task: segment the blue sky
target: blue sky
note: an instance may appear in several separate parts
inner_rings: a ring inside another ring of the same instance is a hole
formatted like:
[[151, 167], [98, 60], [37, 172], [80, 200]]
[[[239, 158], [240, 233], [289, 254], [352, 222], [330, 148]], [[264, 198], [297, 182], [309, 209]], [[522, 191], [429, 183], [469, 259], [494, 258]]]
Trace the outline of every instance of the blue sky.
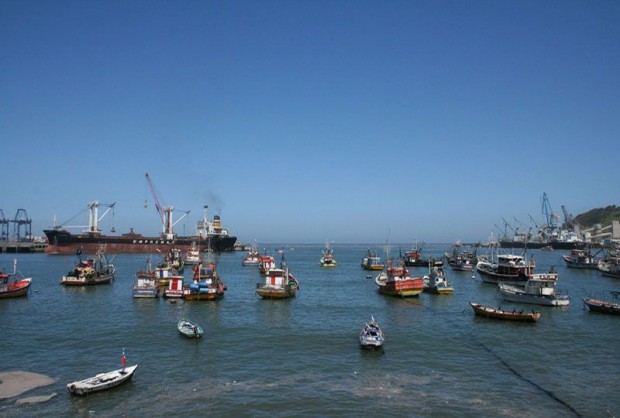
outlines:
[[[0, 131], [3, 172], [0, 203], [6, 217], [12, 218], [19, 207], [27, 209], [35, 235], [52, 224], [54, 213], [61, 224], [78, 214], [92, 200], [116, 204], [115, 212], [100, 223], [105, 233], [114, 225], [118, 234], [132, 227], [146, 235], [162, 230], [144, 174], [149, 171], [162, 203], [192, 213], [175, 227], [177, 233], [192, 233], [205, 203], [241, 241], [294, 242], [443, 242], [487, 240], [503, 219], [530, 224], [529, 215], [543, 223], [540, 200], [545, 191], [557, 213], [564, 204], [573, 215], [619, 202], [620, 91], [620, 1], [542, 1], [6, 1], [0, 2]], [[72, 222], [85, 224], [85, 214]]]

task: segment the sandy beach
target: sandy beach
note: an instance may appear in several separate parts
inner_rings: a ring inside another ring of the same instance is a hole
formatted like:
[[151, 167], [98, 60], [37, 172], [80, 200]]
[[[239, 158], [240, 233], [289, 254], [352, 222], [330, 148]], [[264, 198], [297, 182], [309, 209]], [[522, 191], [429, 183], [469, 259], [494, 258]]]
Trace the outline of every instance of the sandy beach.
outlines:
[[18, 396], [35, 388], [49, 385], [55, 382], [55, 380], [46, 375], [24, 371], [12, 371], [8, 372], [0, 372], [0, 399], [6, 399]]

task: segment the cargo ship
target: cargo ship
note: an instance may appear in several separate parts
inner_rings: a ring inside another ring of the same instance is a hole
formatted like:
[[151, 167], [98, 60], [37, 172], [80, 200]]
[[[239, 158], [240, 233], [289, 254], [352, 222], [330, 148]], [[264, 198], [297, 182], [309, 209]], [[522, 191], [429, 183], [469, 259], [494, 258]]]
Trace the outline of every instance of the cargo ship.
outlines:
[[178, 236], [173, 233], [172, 208], [162, 209], [164, 229], [160, 236], [150, 237], [134, 232], [132, 227], [129, 232], [119, 235], [104, 235], [98, 227], [98, 223], [115, 204], [108, 205], [108, 210], [99, 218], [98, 214], [99, 202], [95, 201], [88, 204], [89, 216], [89, 222], [88, 229], [78, 234], [74, 234], [59, 225], [44, 231], [49, 243], [45, 249], [45, 254], [75, 254], [79, 248], [84, 253], [94, 254], [104, 245], [107, 254], [130, 253], [151, 253], [158, 252], [165, 253], [172, 247], [184, 252], [191, 250], [193, 245], [201, 251], [211, 250], [217, 252], [234, 251], [237, 237], [229, 234], [228, 230], [222, 227], [220, 217], [215, 215], [212, 222], [207, 221], [207, 206], [204, 206], [203, 219], [197, 223], [196, 234], [191, 236]]
[[579, 241], [532, 241], [515, 239], [511, 240], [505, 239], [507, 240], [499, 240], [499, 246], [502, 248], [510, 248], [514, 249], [518, 248], [531, 249], [540, 249], [544, 247], [550, 247], [556, 250], [563, 250], [580, 249], [585, 248], [587, 242]]

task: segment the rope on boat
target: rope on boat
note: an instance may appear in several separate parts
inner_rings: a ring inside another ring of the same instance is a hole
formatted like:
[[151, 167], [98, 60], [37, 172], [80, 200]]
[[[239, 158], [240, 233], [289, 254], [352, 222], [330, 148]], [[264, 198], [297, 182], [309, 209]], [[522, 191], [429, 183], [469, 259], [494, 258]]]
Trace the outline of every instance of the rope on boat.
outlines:
[[484, 349], [490, 353], [496, 358], [511, 372], [517, 377], [535, 387], [544, 393], [554, 400], [567, 408], [572, 412], [578, 417], [583, 417], [576, 409], [566, 402], [561, 399], [552, 391], [546, 389], [541, 386], [535, 382], [527, 378], [522, 375], [502, 358], [483, 343], [478, 342]]

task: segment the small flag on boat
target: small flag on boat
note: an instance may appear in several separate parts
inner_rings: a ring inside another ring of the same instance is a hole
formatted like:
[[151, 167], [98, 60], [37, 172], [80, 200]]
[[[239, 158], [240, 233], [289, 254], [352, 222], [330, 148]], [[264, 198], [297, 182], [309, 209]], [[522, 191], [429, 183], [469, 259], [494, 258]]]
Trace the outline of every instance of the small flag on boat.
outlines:
[[123, 370], [124, 372], [127, 362], [127, 360], [125, 355], [125, 351], [123, 348], [123, 352], [121, 358], [121, 362]]

